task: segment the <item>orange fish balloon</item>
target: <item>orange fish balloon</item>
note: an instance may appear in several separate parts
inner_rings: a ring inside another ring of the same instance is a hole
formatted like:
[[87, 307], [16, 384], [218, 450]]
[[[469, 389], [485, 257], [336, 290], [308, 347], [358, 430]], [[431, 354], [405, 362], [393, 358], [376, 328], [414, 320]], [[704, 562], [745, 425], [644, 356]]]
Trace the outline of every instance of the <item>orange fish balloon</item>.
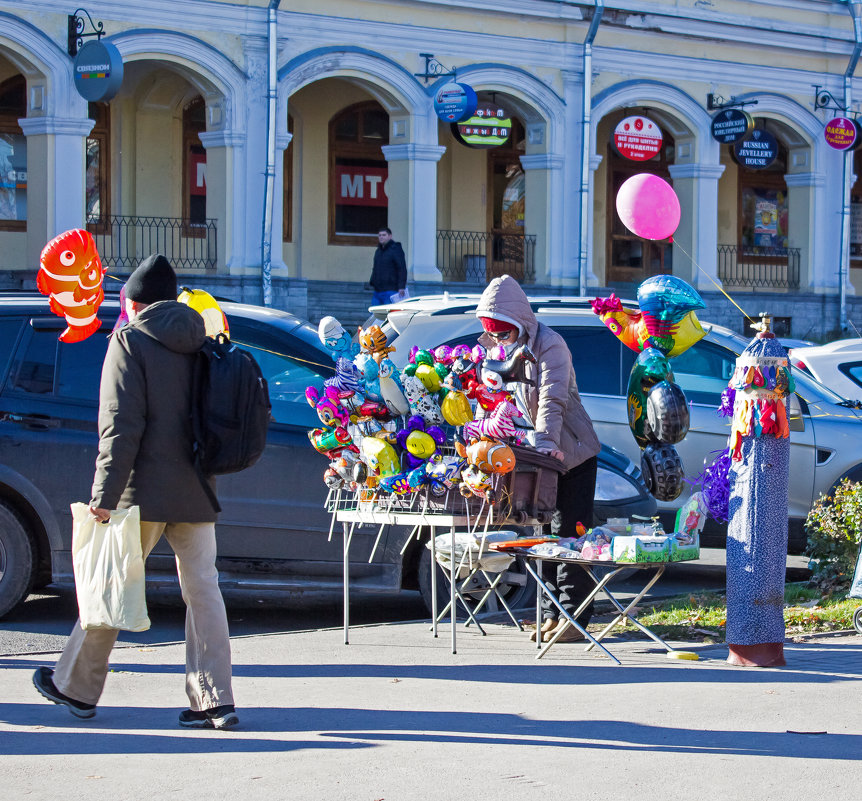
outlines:
[[53, 313], [66, 319], [67, 327], [59, 336], [60, 341], [70, 343], [82, 341], [99, 329], [101, 322], [97, 317], [98, 308], [104, 299], [102, 281], [107, 268], [103, 267], [92, 235], [84, 229], [73, 229], [60, 234], [49, 242], [42, 251], [36, 283], [39, 291], [50, 297], [50, 308]]

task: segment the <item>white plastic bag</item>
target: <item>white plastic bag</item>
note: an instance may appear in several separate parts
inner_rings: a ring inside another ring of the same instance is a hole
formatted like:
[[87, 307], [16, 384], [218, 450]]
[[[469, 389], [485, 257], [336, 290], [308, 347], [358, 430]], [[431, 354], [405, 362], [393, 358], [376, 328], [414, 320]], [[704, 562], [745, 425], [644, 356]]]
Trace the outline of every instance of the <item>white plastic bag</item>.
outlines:
[[83, 629], [119, 629], [131, 631], [143, 631], [150, 628], [145, 597], [145, 577], [140, 532], [140, 511], [138, 506], [111, 512], [110, 521], [104, 524], [98, 522], [90, 513], [87, 504], [73, 503], [71, 507], [73, 522], [72, 556], [80, 621]]

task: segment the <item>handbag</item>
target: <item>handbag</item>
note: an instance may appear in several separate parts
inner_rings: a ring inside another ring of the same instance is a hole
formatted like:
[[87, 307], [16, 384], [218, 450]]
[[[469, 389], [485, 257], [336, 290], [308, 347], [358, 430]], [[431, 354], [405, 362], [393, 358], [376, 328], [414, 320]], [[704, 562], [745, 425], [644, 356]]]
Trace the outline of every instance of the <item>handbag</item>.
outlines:
[[72, 503], [73, 524], [72, 555], [80, 622], [82, 629], [120, 629], [130, 631], [144, 631], [150, 628], [145, 595], [145, 576], [140, 531], [140, 511], [138, 506], [110, 512], [110, 521], [102, 524], [92, 516], [86, 503]]

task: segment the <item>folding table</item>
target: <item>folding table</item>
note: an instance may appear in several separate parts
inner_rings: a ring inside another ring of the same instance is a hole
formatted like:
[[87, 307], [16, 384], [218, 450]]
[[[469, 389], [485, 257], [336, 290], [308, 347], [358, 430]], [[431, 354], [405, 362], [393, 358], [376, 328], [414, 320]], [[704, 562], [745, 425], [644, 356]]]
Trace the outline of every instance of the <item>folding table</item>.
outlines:
[[[615, 627], [629, 621], [645, 634], [670, 652], [675, 650], [631, 614], [644, 595], [651, 589], [665, 571], [668, 562], [621, 563], [552, 557], [532, 553], [525, 549], [513, 549], [524, 558], [526, 568], [537, 582], [536, 607], [537, 631], [540, 627], [542, 615], [541, 605], [542, 595], [546, 595], [566, 622], [545, 645], [537, 635], [538, 659], [542, 658], [558, 640], [568, 626], [573, 626], [584, 635], [588, 642], [585, 651], [597, 646], [617, 664], [622, 664], [601, 642]], [[546, 561], [557, 564], [562, 563], [575, 565], [584, 570], [594, 582], [595, 586], [577, 609], [571, 614], [566, 611], [557, 598], [541, 577], [541, 564]], [[616, 617], [595, 636], [591, 634], [576, 621], [577, 617], [600, 593], [604, 594], [617, 611]], [[645, 585], [625, 607], [614, 596], [608, 586], [623, 572], [632, 569], [645, 573], [648, 577]], [[596, 573], [596, 567], [606, 568], [601, 576]]]

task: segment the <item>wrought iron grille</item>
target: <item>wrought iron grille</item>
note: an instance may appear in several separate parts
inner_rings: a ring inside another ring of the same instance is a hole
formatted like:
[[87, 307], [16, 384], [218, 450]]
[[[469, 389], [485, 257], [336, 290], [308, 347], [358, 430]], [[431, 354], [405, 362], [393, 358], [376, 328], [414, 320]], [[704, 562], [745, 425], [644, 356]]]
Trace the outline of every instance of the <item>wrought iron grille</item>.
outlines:
[[160, 253], [168, 259], [177, 271], [201, 269], [215, 270], [217, 262], [217, 229], [215, 219], [207, 219], [201, 223], [179, 218], [124, 216], [111, 215], [107, 217], [88, 217], [88, 228], [94, 237], [104, 266], [124, 272], [134, 270], [142, 260], [153, 253]]
[[437, 230], [437, 265], [445, 281], [483, 284], [500, 275], [508, 274], [523, 284], [535, 283], [535, 254], [536, 236], [498, 231], [482, 232], [449, 230]]
[[717, 269], [719, 278], [726, 286], [778, 289], [794, 289], [799, 287], [800, 269], [800, 248], [788, 248], [765, 247], [719, 244], [717, 248]]

